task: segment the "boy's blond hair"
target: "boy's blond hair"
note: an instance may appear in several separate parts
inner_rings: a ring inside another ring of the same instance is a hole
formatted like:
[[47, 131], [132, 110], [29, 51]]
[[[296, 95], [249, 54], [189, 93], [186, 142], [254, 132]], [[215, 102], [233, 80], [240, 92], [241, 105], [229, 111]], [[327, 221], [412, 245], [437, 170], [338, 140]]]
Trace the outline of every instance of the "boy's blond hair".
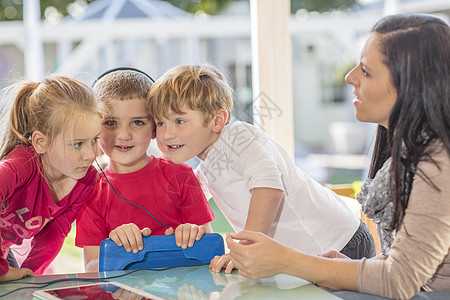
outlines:
[[225, 109], [228, 113], [228, 123], [233, 106], [233, 91], [224, 75], [215, 67], [209, 64], [202, 64], [200, 65], [183, 65], [175, 67], [168, 71], [154, 83], [147, 97], [147, 110], [155, 119], [162, 116], [166, 117], [169, 112], [180, 114], [184, 114], [186, 109], [203, 112], [205, 125], [211, 121], [219, 109]]
[[151, 79], [148, 76], [141, 72], [136, 71], [132, 69], [123, 69], [113, 70], [97, 79], [93, 86], [95, 92], [103, 103], [109, 103], [112, 101], [120, 101], [136, 99], [140, 99], [145, 100], [148, 92], [153, 83]]

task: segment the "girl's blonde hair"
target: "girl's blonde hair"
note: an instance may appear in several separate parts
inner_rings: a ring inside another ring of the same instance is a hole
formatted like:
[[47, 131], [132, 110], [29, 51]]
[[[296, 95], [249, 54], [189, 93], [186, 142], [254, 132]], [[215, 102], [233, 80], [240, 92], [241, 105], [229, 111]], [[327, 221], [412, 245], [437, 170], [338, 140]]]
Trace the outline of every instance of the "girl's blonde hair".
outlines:
[[216, 68], [209, 64], [203, 64], [201, 65], [183, 65], [175, 67], [168, 71], [159, 79], [154, 84], [151, 88], [147, 98], [147, 107], [149, 114], [156, 118], [167, 115], [170, 111], [177, 114], [184, 114], [186, 109], [203, 112], [204, 116], [204, 120], [205, 124], [211, 121], [219, 109], [225, 109], [228, 113], [228, 122], [230, 117], [233, 106], [233, 91], [224, 75]]
[[41, 82], [21, 82], [13, 85], [5, 91], [5, 96], [2, 100], [13, 99], [15, 100], [3, 103], [1, 111], [2, 117], [2, 131], [0, 142], [0, 159], [4, 159], [16, 147], [22, 145], [28, 146], [31, 145], [31, 136], [34, 131], [40, 131], [48, 138], [49, 144], [52, 144], [56, 136], [64, 130], [68, 128], [74, 128], [77, 122], [93, 114], [100, 116], [100, 104], [95, 95], [93, 89], [81, 81], [76, 79], [63, 76], [54, 76], [47, 78]]

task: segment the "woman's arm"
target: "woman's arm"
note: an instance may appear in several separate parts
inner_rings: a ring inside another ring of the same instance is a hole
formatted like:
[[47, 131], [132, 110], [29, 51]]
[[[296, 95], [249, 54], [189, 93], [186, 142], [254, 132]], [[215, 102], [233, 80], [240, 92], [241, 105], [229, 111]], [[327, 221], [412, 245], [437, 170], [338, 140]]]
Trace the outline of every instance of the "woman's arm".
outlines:
[[[304, 254], [298, 251], [280, 244], [264, 234], [248, 231], [243, 231], [235, 234], [227, 234], [227, 242], [233, 262], [239, 270], [240, 274], [253, 279], [273, 276], [280, 273], [284, 273], [302, 278], [320, 285], [335, 289], [351, 290], [356, 291], [356, 273], [359, 261], [344, 259], [332, 259]], [[232, 241], [234, 238], [241, 242]]]

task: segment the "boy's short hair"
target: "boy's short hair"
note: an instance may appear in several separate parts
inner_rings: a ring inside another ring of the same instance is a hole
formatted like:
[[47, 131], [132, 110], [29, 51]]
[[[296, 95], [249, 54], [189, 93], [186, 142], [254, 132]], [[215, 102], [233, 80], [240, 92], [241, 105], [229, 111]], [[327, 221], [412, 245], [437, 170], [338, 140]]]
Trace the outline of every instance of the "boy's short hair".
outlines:
[[153, 83], [152, 79], [144, 73], [133, 69], [119, 68], [116, 70], [111, 70], [98, 78], [93, 85], [93, 88], [100, 100], [105, 103], [108, 103], [112, 101], [119, 101], [135, 99], [146, 99], [148, 92]]
[[226, 78], [218, 69], [210, 64], [202, 64], [200, 65], [183, 65], [172, 68], [156, 81], [150, 90], [147, 99], [147, 108], [149, 113], [155, 118], [165, 116], [170, 112], [178, 114], [184, 114], [186, 109], [203, 112], [204, 116], [204, 120], [205, 124], [211, 121], [219, 109], [224, 108], [228, 113], [228, 124], [233, 106], [233, 91]]

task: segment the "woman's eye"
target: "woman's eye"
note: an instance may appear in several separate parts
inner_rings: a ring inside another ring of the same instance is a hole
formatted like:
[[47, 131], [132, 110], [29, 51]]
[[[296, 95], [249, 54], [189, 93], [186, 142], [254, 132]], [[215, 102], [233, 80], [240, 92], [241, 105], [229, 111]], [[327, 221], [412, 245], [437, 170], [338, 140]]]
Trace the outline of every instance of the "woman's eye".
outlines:
[[361, 70], [364, 76], [367, 76], [365, 77], [369, 76], [369, 75], [365, 69], [363, 68], [365, 67], [361, 67]]
[[81, 148], [83, 143], [81, 142], [76, 142], [78, 143], [74, 143], [73, 146], [75, 149], [80, 149]]
[[99, 138], [100, 137], [97, 137], [93, 139], [91, 143], [94, 144], [96, 144], [98, 142]]

